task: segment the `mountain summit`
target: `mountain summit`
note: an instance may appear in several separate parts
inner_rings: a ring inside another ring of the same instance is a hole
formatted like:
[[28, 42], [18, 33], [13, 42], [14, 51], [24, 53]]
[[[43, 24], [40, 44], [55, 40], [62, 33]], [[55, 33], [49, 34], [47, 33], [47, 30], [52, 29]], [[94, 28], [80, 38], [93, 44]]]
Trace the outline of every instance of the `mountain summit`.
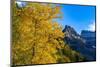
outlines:
[[[72, 27], [67, 25], [65, 27], [63, 31], [65, 35], [65, 37], [64, 38], [66, 42], [72, 46], [73, 45], [73, 46], [75, 45], [75, 46], [78, 45], [78, 46], [82, 44], [84, 44], [84, 40], [81, 38], [81, 36], [75, 31], [74, 28], [71, 27]], [[71, 44], [70, 43], [71, 43]], [[74, 44], [74, 45], [73, 44]]]

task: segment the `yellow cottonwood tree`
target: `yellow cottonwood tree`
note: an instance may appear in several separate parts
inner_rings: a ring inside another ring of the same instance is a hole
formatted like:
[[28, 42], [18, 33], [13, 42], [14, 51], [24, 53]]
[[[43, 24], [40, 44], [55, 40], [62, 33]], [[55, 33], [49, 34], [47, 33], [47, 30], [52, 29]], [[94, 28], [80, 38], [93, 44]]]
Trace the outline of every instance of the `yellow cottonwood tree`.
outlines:
[[60, 7], [56, 6], [53, 6], [53, 8], [50, 4], [36, 3], [28, 3], [25, 7], [19, 8], [18, 7], [16, 3], [14, 2], [12, 5], [12, 23], [12, 61], [14, 65], [18, 65], [33, 64], [43, 64], [52, 63], [67, 62], [71, 62], [71, 60], [68, 55], [64, 53], [65, 49], [71, 50], [70, 53], [72, 50], [65, 45], [63, 40], [64, 34], [61, 27], [57, 22], [53, 22], [53, 19], [59, 18], [61, 13], [60, 11]]

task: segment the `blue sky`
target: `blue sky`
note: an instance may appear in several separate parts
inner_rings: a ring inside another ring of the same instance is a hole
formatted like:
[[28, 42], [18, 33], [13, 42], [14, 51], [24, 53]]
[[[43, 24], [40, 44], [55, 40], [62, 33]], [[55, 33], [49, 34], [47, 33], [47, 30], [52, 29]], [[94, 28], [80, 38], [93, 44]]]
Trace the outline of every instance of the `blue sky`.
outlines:
[[81, 33], [81, 30], [89, 30], [94, 31], [95, 29], [95, 6], [88, 6], [74, 5], [61, 5], [61, 11], [63, 15], [63, 18], [61, 19], [57, 19], [57, 20], [61, 25], [62, 23], [63, 28], [65, 25], [70, 25], [71, 26], [79, 33]]
[[[64, 29], [65, 25], [68, 25], [72, 27], [79, 33], [81, 33], [81, 30], [88, 30], [95, 31], [95, 10], [96, 12], [95, 8], [97, 7], [93, 6], [87, 6], [77, 5], [73, 5], [69, 4], [71, 5], [68, 4], [64, 5], [66, 4], [61, 4], [60, 7], [61, 5], [62, 19], [56, 19], [57, 22], [63, 26]], [[17, 2], [21, 8], [22, 7], [26, 5], [26, 3], [24, 2]], [[58, 5], [60, 4], [56, 4]]]

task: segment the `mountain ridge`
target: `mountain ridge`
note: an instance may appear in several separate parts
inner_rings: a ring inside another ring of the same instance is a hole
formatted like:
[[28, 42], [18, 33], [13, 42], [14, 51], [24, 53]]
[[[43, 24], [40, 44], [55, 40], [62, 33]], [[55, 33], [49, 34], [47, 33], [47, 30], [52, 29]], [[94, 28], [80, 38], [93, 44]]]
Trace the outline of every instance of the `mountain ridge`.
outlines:
[[[87, 60], [91, 61], [91, 60], [95, 60], [96, 59], [96, 54], [95, 51], [97, 50], [95, 48], [91, 48], [96, 46], [96, 43], [95, 42], [96, 39], [95, 39], [95, 32], [92, 31], [88, 31], [88, 30], [82, 30], [81, 34], [79, 35], [74, 29], [73, 27], [66, 25], [65, 28], [63, 29], [63, 31], [62, 31], [66, 35], [64, 36], [64, 40], [66, 44], [69, 44], [70, 47], [74, 50], [77, 51], [81, 54], [86, 57]], [[89, 39], [89, 37], [93, 37]], [[92, 42], [93, 44], [91, 44]], [[90, 43], [90, 46], [89, 43]], [[87, 37], [86, 37], [87, 36]], [[90, 40], [90, 41], [89, 40]], [[90, 47], [90, 48], [89, 47]]]

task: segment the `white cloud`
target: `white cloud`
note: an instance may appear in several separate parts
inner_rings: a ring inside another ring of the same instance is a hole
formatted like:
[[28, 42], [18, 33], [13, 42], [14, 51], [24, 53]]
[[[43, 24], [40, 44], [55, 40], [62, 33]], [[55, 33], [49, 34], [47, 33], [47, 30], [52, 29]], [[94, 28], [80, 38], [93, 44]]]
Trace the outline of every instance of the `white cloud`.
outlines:
[[93, 31], [95, 31], [95, 22], [91, 23], [88, 27], [88, 30]]

